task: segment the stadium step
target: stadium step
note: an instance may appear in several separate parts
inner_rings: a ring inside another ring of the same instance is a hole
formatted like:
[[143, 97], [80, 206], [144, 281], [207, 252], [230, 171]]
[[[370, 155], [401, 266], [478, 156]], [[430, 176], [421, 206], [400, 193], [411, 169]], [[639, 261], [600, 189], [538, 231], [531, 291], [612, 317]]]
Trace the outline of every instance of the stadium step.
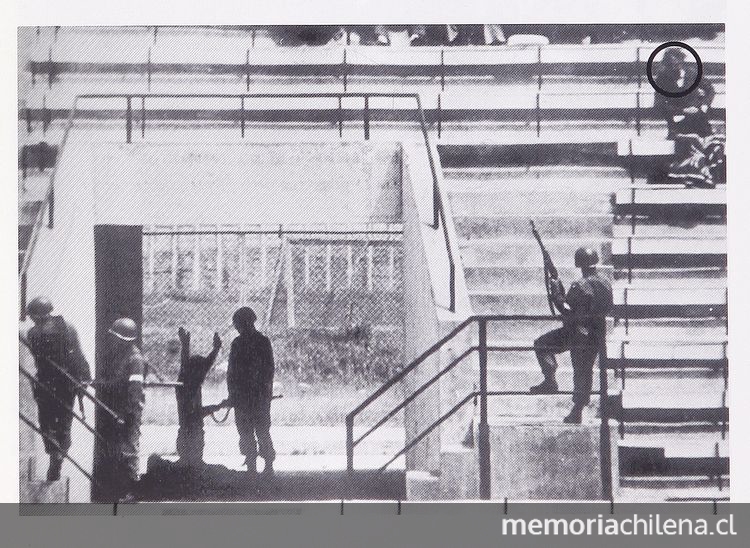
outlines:
[[[464, 265], [469, 267], [482, 266], [513, 265], [528, 266], [541, 266], [541, 256], [538, 244], [533, 238], [500, 238], [490, 239], [458, 240]], [[600, 251], [601, 262], [606, 265], [609, 261], [609, 240], [589, 238], [582, 242], [580, 238], [573, 238], [569, 239], [556, 238], [547, 239], [544, 243], [556, 265], [563, 266], [572, 266], [574, 253], [583, 244], [593, 246]]]
[[664, 450], [664, 456], [668, 458], [687, 458], [694, 457], [703, 458], [716, 456], [716, 450], [718, 444], [718, 455], [724, 457], [729, 455], [729, 439], [727, 435], [723, 440], [720, 433], [706, 434], [671, 432], [673, 433], [654, 433], [640, 434], [628, 433], [623, 438], [618, 440], [618, 447], [641, 448], [659, 448]]
[[[449, 192], [451, 208], [456, 214], [467, 216], [498, 216], [528, 212], [530, 216], [566, 213], [583, 215], [604, 214], [611, 212], [611, 193], [606, 192], [593, 193], [592, 189], [580, 188], [580, 195], [572, 190], [574, 185], [559, 185], [556, 190], [548, 188], [546, 192], [526, 183], [508, 183], [482, 182], [471, 187], [462, 183], [460, 187], [451, 185]], [[582, 187], [588, 186], [582, 183]]]
[[584, 237], [607, 238], [612, 236], [612, 218], [610, 213], [598, 214], [590, 214], [586, 213], [576, 214], [558, 214], [540, 215], [536, 213], [528, 214], [480, 215], [465, 215], [454, 212], [454, 222], [458, 236], [467, 240], [478, 238], [528, 237], [530, 233], [530, 220], [534, 220], [537, 229], [541, 234], [565, 238]]
[[683, 267], [687, 268], [706, 267], [726, 267], [727, 261], [726, 240], [722, 238], [616, 238], [612, 240], [612, 262], [617, 269], [638, 268], [668, 268]]

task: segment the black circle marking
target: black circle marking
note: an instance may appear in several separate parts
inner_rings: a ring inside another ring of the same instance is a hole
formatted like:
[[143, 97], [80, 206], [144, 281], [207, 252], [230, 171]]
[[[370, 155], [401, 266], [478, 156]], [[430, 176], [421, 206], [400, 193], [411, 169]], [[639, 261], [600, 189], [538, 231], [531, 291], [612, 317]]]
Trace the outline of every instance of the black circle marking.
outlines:
[[[669, 41], [660, 45], [651, 53], [647, 62], [646, 71], [649, 82], [656, 92], [667, 97], [674, 98], [678, 98], [686, 96], [693, 92], [701, 82], [703, 74], [703, 65], [699, 55], [692, 47], [685, 43], [677, 41]], [[670, 92], [659, 87], [655, 82], [652, 72], [654, 59], [659, 52], [670, 47], [679, 47], [687, 50], [693, 56], [696, 61], [697, 67], [697, 74], [695, 80], [691, 86], [684, 91], [676, 92]]]

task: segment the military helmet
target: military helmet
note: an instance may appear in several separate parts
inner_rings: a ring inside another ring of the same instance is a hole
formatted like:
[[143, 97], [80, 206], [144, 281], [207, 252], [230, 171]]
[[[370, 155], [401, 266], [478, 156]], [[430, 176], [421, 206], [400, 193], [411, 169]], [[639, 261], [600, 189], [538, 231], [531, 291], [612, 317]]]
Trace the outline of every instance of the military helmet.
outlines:
[[596, 250], [590, 247], [582, 247], [576, 250], [574, 262], [576, 267], [581, 268], [586, 267], [593, 266], [597, 264], [599, 260], [598, 254]]
[[233, 318], [233, 323], [237, 326], [245, 326], [252, 325], [257, 321], [257, 316], [253, 309], [249, 307], [241, 307], [234, 313]]
[[28, 315], [33, 316], [45, 316], [51, 313], [53, 309], [53, 305], [49, 298], [42, 296], [38, 296], [31, 300], [28, 304], [26, 310]]
[[131, 342], [137, 339], [138, 333], [138, 328], [136, 323], [132, 319], [124, 317], [115, 320], [109, 330], [110, 333], [120, 339], [126, 341]]

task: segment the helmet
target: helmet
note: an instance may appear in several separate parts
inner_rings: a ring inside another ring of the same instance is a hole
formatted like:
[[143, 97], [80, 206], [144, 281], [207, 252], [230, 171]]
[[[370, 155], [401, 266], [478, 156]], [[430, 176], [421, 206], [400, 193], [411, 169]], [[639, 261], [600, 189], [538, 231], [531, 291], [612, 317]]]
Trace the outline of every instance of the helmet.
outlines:
[[27, 313], [31, 316], [45, 316], [51, 313], [53, 306], [51, 302], [47, 297], [43, 296], [38, 296], [29, 302], [26, 309]]
[[111, 334], [122, 340], [130, 342], [136, 340], [138, 333], [138, 328], [136, 323], [132, 319], [123, 317], [115, 320], [109, 330]]
[[234, 325], [238, 327], [242, 327], [246, 326], [253, 325], [257, 319], [256, 314], [252, 308], [248, 307], [241, 307], [234, 313], [233, 317], [233, 321]]
[[580, 268], [584, 267], [593, 266], [597, 264], [599, 260], [598, 252], [594, 249], [589, 247], [582, 247], [576, 250], [574, 262], [576, 267]]

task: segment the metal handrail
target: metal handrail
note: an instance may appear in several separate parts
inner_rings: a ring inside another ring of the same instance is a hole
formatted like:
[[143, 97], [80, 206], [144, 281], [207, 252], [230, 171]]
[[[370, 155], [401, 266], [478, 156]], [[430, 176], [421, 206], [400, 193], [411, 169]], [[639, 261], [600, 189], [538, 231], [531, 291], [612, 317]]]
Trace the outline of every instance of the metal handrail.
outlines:
[[50, 182], [48, 192], [35, 223], [35, 227], [25, 253], [20, 273], [22, 301], [26, 298], [26, 276], [40, 230], [44, 213], [48, 208], [50, 212], [50, 228], [53, 228], [54, 182], [61, 156], [81, 100], [96, 99], [125, 99], [126, 143], [132, 143], [133, 121], [132, 99], [140, 99], [143, 115], [141, 121], [141, 134], [145, 137], [146, 107], [146, 99], [236, 99], [240, 100], [241, 128], [244, 137], [245, 107], [245, 99], [259, 99], [328, 98], [337, 99], [339, 103], [345, 98], [364, 98], [363, 116], [365, 139], [369, 139], [370, 123], [369, 98], [401, 98], [414, 100], [428, 158], [433, 186], [433, 218], [430, 226], [436, 230], [442, 226], [448, 260], [449, 276], [449, 311], [455, 311], [455, 275], [456, 267], [447, 227], [445, 210], [440, 194], [437, 170], [419, 93], [359, 92], [327, 93], [259, 93], [228, 94], [204, 93], [182, 94], [123, 93], [101, 94], [82, 94], [77, 96], [73, 103]]
[[[100, 408], [108, 414], [120, 424], [124, 424], [124, 420], [116, 412], [95, 396], [89, 393], [87, 389], [87, 383], [81, 382], [73, 376], [60, 365], [53, 360], [48, 358], [44, 358], [54, 369], [60, 373], [79, 390], [79, 392], [93, 402], [96, 406]], [[32, 356], [36, 359], [32, 348], [30, 344], [23, 336], [19, 334], [19, 341], [28, 349]]]
[[[354, 472], [354, 448], [364, 439], [386, 423], [392, 417], [458, 364], [475, 351], [479, 353], [480, 368], [479, 373], [479, 390], [470, 393], [420, 433], [400, 450], [380, 468], [381, 472], [402, 455], [409, 451], [441, 424], [461, 409], [467, 402], [480, 397], [479, 445], [479, 466], [480, 498], [490, 498], [490, 456], [487, 396], [507, 395], [511, 396], [530, 395], [525, 391], [489, 391], [487, 385], [487, 352], [514, 350], [523, 351], [534, 350], [531, 346], [501, 346], [489, 345], [487, 341], [487, 324], [492, 321], [562, 321], [563, 317], [547, 315], [476, 315], [468, 318], [415, 359], [403, 370], [391, 378], [346, 416], [346, 437], [347, 471]], [[479, 332], [479, 344], [468, 348], [390, 411], [358, 438], [354, 440], [354, 420], [359, 413], [428, 358], [441, 350], [445, 344], [457, 336], [470, 324], [478, 324]], [[602, 413], [600, 440], [602, 465], [602, 485], [605, 498], [611, 497], [612, 485], [610, 463], [609, 414]], [[600, 384], [598, 394], [604, 399], [607, 394], [607, 368], [606, 336], [602, 333], [598, 342], [600, 361]]]
[[85, 428], [102, 442], [107, 441], [84, 419], [86, 418], [76, 413], [74, 408], [70, 406], [54, 393], [54, 391], [45, 383], [39, 380], [22, 366], [19, 364], [19, 372], [34, 386], [39, 386], [46, 392], [74, 418], [80, 422]]
[[85, 468], [74, 459], [70, 455], [67, 451], [63, 451], [58, 442], [48, 434], [44, 432], [32, 421], [23, 414], [24, 413], [19, 412], [19, 419], [39, 434], [56, 448], [64, 458], [68, 460], [92, 483], [96, 485], [100, 485], [93, 476], [85, 470]]

